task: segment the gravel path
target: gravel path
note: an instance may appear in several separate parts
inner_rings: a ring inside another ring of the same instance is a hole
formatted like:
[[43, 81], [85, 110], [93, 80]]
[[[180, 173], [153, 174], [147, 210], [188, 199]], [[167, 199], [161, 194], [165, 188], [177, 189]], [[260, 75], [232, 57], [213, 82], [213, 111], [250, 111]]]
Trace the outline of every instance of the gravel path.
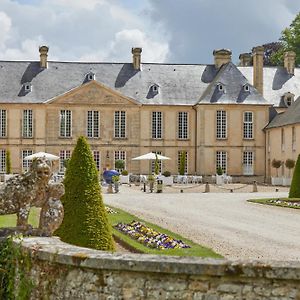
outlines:
[[287, 196], [287, 192], [251, 193], [203, 193], [149, 194], [133, 188], [122, 186], [120, 194], [104, 194], [105, 203], [125, 210], [151, 222], [178, 233], [198, 243], [211, 248], [225, 257], [231, 259], [262, 259], [285, 260], [300, 260], [300, 210], [282, 208], [251, 203], [245, 201], [252, 198], [283, 197]]

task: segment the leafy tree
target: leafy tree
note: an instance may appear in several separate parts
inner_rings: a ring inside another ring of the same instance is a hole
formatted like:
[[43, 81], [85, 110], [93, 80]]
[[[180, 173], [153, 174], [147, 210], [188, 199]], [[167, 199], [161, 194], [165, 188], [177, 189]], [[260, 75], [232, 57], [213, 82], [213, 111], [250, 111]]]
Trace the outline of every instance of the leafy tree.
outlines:
[[221, 166], [219, 165], [217, 168], [217, 172], [216, 170], [217, 175], [219, 175], [219, 176], [223, 174], [223, 170]]
[[287, 29], [286, 27], [283, 31], [282, 31], [280, 39], [282, 46], [278, 51], [273, 53], [271, 57], [271, 62], [276, 65], [282, 65], [283, 63], [283, 58], [284, 52], [289, 51], [294, 51], [296, 54], [296, 65], [300, 65], [300, 11]]
[[300, 198], [300, 155], [299, 155], [296, 163], [290, 189], [289, 192], [289, 198]]
[[295, 160], [291, 159], [287, 159], [285, 162], [285, 166], [289, 169], [289, 178], [290, 176], [290, 172], [293, 167], [294, 169], [295, 164]]
[[264, 48], [264, 65], [267, 66], [274, 66], [278, 65], [278, 63], [273, 61], [272, 58], [278, 51], [281, 51], [282, 47], [283, 47], [281, 42], [273, 42], [269, 43], [262, 45]]
[[186, 158], [186, 151], [182, 151], [180, 154], [180, 160], [179, 173], [180, 175], [184, 175], [185, 174]]
[[124, 169], [125, 165], [125, 164], [124, 160], [119, 159], [115, 161], [115, 166], [116, 170], [119, 170]]
[[278, 169], [281, 167], [282, 163], [280, 160], [273, 159], [272, 162], [272, 168], [273, 166], [276, 170], [277, 178], [278, 176]]
[[154, 170], [155, 175], [158, 175], [159, 173], [160, 168], [159, 167], [159, 163], [157, 154], [155, 154]]
[[6, 155], [6, 174], [11, 174], [12, 172], [11, 159], [11, 155], [10, 150], [7, 150]]
[[61, 237], [62, 241], [75, 245], [102, 250], [114, 250], [114, 246], [111, 231], [111, 227], [108, 221], [102, 198], [100, 187], [98, 180], [98, 174], [89, 145], [84, 137], [80, 137], [69, 161], [64, 180], [65, 189], [65, 193], [62, 199], [65, 212], [63, 222], [56, 234]]

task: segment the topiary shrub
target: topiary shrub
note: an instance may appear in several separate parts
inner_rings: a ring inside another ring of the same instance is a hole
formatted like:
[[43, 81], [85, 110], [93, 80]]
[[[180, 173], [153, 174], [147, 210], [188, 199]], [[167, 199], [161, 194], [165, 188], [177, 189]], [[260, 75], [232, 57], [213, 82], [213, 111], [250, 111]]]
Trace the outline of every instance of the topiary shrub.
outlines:
[[6, 155], [6, 174], [10, 174], [12, 173], [11, 160], [11, 155], [10, 150], [7, 150]]
[[180, 160], [179, 171], [179, 175], [183, 175], [185, 174], [186, 158], [186, 151], [182, 151], [180, 154]]
[[125, 164], [124, 160], [119, 159], [115, 161], [115, 169], [119, 170], [124, 169], [125, 165]]
[[272, 162], [272, 168], [273, 166], [276, 170], [276, 175], [278, 178], [278, 169], [281, 167], [282, 163], [280, 160], [273, 159]]
[[289, 192], [289, 198], [300, 198], [300, 155], [299, 155], [296, 163], [290, 189]]
[[295, 166], [295, 160], [291, 159], [287, 159], [285, 162], [285, 166], [289, 169], [289, 176], [290, 178], [290, 174], [291, 168], [292, 170]]
[[221, 166], [218, 166], [217, 169], [216, 174], [217, 172], [217, 175], [221, 176], [223, 174], [223, 170]]
[[64, 210], [64, 218], [62, 224], [56, 233], [63, 241], [72, 244], [80, 246], [102, 250], [114, 250], [114, 246], [111, 231], [111, 227], [108, 221], [102, 198], [100, 187], [98, 180], [98, 173], [89, 145], [84, 137], [80, 137], [69, 161], [64, 180], [65, 189], [65, 193], [62, 199]]
[[170, 171], [164, 171], [162, 175], [166, 177], [170, 177], [171, 175]]
[[126, 170], [122, 170], [121, 175], [126, 176], [128, 175], [128, 171]]

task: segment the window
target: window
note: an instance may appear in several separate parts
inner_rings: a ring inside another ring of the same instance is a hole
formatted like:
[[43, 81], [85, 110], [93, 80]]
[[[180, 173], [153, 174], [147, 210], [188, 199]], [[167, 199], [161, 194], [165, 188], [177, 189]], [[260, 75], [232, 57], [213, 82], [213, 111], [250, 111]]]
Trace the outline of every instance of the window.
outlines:
[[217, 111], [216, 120], [217, 125], [216, 128], [216, 138], [219, 139], [226, 139], [227, 137], [227, 116], [226, 111]]
[[243, 152], [243, 174], [246, 175], [252, 175], [254, 174], [253, 169], [253, 160], [254, 156], [252, 151], [247, 151]]
[[60, 137], [71, 137], [72, 116], [72, 114], [70, 110], [61, 110], [60, 113]]
[[159, 91], [159, 86], [155, 84], [150, 87], [152, 88], [150, 88], [153, 93], [157, 94]]
[[225, 92], [225, 89], [223, 84], [222, 83], [218, 83], [217, 85], [218, 91], [223, 92]]
[[185, 153], [185, 159], [184, 174], [188, 174], [188, 155], [187, 151], [178, 151], [177, 166], [178, 164], [178, 173], [180, 173], [181, 161], [181, 159], [182, 153], [186, 152]]
[[292, 151], [296, 151], [296, 136], [295, 127], [292, 127]]
[[243, 138], [246, 139], [253, 139], [253, 112], [244, 112], [243, 123]]
[[289, 92], [288, 92], [284, 94], [283, 97], [285, 106], [288, 107], [292, 105], [293, 104], [295, 95]]
[[126, 112], [124, 111], [115, 111], [115, 117], [114, 122], [115, 126], [114, 131], [114, 137], [117, 138], [125, 138], [126, 136]]
[[59, 171], [60, 173], [64, 173], [65, 171], [65, 166], [66, 160], [70, 159], [71, 155], [71, 151], [69, 150], [60, 150], [59, 155], [60, 159], [59, 160]]
[[6, 134], [7, 124], [7, 119], [6, 110], [0, 110], [0, 137], [6, 137], [7, 133]]
[[179, 112], [178, 115], [178, 138], [181, 139], [187, 139], [188, 137], [188, 113], [186, 112]]
[[243, 87], [245, 92], [249, 92], [250, 90], [250, 86], [247, 84], [246, 83]]
[[270, 131], [268, 131], [267, 136], [267, 142], [268, 152], [269, 154], [271, 149], [270, 144]]
[[87, 137], [92, 138], [99, 138], [99, 111], [88, 111], [87, 114]]
[[23, 127], [22, 134], [23, 138], [32, 138], [33, 136], [33, 114], [32, 110], [23, 110]]
[[162, 112], [152, 112], [152, 138], [155, 139], [161, 139], [162, 137]]
[[25, 160], [25, 156], [26, 157], [33, 154], [33, 151], [31, 150], [22, 150], [22, 170], [23, 172], [27, 172], [29, 169], [32, 161], [30, 160]]
[[217, 151], [216, 154], [216, 171], [220, 165], [221, 169], [222, 167], [223, 173], [227, 173], [227, 152], [223, 151]]
[[291, 97], [287, 97], [286, 100], [286, 104], [287, 106], [291, 106], [292, 102], [292, 98]]
[[97, 170], [100, 171], [100, 152], [96, 150], [93, 150], [93, 156], [96, 166]]
[[[123, 160], [124, 162], [124, 169], [126, 169], [126, 151], [118, 150], [120, 151], [115, 151], [114, 156], [114, 164], [115, 166], [115, 161], [118, 160]], [[123, 169], [117, 169], [118, 172], [122, 172]]]
[[32, 90], [32, 84], [30, 83], [25, 83], [23, 84], [24, 90], [26, 93], [33, 91]]
[[281, 128], [281, 151], [285, 151], [285, 137], [284, 130], [285, 129]]
[[[152, 160], [151, 163], [151, 173], [153, 174], [155, 171], [155, 160]], [[162, 172], [162, 162], [163, 161], [159, 160], [158, 161], [159, 170], [158, 170], [161, 175]], [[162, 152], [160, 151], [153, 151], [151, 152], [159, 155], [162, 155]]]
[[2, 149], [0, 151], [0, 173], [6, 173], [6, 150]]
[[86, 77], [88, 81], [96, 80], [95, 79], [95, 74], [93, 72], [89, 72], [87, 75], [87, 77]]

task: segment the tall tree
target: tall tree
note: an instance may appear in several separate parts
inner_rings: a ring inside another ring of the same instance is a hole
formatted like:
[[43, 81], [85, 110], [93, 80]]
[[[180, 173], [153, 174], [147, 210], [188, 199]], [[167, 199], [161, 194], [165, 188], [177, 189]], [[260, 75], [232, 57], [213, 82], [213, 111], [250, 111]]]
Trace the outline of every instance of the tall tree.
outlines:
[[282, 31], [280, 39], [282, 46], [279, 50], [273, 53], [271, 57], [271, 62], [276, 65], [282, 65], [283, 63], [283, 58], [284, 52], [289, 51], [294, 51], [296, 54], [296, 65], [300, 65], [300, 11], [287, 29], [286, 27], [283, 31]]
[[64, 181], [65, 189], [65, 193], [62, 199], [65, 212], [63, 222], [60, 227], [55, 233], [61, 237], [62, 241], [72, 244], [80, 246], [102, 250], [114, 250], [114, 246], [111, 231], [111, 227], [108, 221], [102, 198], [98, 177], [98, 173], [96, 167], [89, 145], [84, 137], [80, 137], [69, 161]]

